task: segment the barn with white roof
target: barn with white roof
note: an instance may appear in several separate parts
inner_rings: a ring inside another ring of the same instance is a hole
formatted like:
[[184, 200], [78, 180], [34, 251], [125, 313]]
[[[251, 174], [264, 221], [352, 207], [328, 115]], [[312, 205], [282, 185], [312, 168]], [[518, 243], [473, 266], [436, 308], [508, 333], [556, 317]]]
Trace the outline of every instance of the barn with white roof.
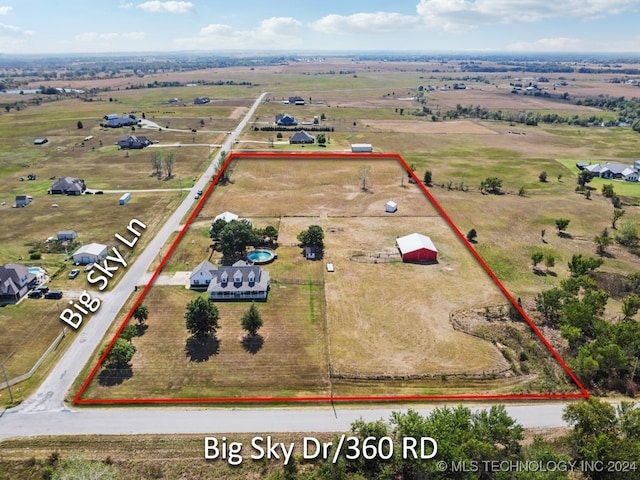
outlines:
[[437, 255], [438, 251], [430, 237], [417, 233], [413, 233], [406, 236], [396, 238], [396, 244], [400, 252], [404, 262], [433, 262], [437, 261]]

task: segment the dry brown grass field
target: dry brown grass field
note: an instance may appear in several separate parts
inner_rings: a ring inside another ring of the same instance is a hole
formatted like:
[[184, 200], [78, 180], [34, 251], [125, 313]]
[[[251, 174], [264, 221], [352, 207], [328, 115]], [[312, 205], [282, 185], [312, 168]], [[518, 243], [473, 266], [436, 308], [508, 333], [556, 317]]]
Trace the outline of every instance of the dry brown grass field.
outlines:
[[[131, 377], [108, 386], [98, 374], [83, 398], [170, 398], [299, 397], [335, 395], [355, 396], [362, 395], [507, 393], [532, 388], [539, 374], [517, 376], [499, 348], [491, 342], [454, 329], [449, 317], [453, 311], [477, 310], [507, 303], [504, 296], [420, 190], [403, 178], [403, 169], [396, 159], [239, 158], [230, 165], [232, 184], [216, 188], [166, 264], [166, 274], [190, 270], [203, 259], [219, 260], [219, 254], [210, 254], [207, 230], [216, 214], [229, 210], [259, 226], [274, 225], [279, 229], [278, 259], [264, 267], [272, 277], [272, 289], [267, 302], [258, 304], [266, 325], [260, 331], [264, 341], [262, 348], [252, 355], [243, 348], [239, 318], [249, 305], [245, 303], [218, 303], [222, 325], [209, 351], [192, 352], [183, 319], [186, 303], [197, 295], [181, 286], [153, 286], [144, 301], [150, 308], [149, 328], [132, 342], [136, 347]], [[439, 249], [439, 263], [430, 265], [405, 264], [399, 260], [394, 238], [414, 232], [429, 234]], [[306, 261], [295, 244], [298, 233], [315, 223], [325, 230], [326, 255], [323, 262]], [[391, 198], [399, 203], [399, 211], [392, 215], [384, 213], [384, 203]], [[361, 167], [371, 167], [367, 192], [361, 189]], [[326, 273], [325, 262], [333, 262], [336, 272]]]

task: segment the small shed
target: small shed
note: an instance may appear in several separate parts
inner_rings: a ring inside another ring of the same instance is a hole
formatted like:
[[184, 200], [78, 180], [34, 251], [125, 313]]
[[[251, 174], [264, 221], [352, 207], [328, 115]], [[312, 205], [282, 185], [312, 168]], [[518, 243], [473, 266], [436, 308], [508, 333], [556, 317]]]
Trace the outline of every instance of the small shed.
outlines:
[[98, 263], [107, 256], [107, 246], [100, 244], [96, 243], [93, 243], [82, 246], [73, 254], [73, 260], [75, 264], [85, 265], [93, 263]]
[[16, 207], [24, 207], [28, 205], [31, 202], [32, 198], [31, 196], [21, 195], [17, 195], [15, 199], [16, 204], [15, 202]]
[[390, 213], [394, 213], [397, 211], [398, 207], [397, 203], [393, 201], [388, 201], [385, 205], [385, 212]]
[[49, 142], [47, 138], [39, 138], [34, 140], [34, 145], [43, 145]]
[[359, 144], [353, 144], [351, 145], [351, 149], [352, 153], [371, 153], [373, 152], [373, 148], [371, 144], [357, 143]]
[[314, 247], [308, 246], [306, 247], [305, 248], [305, 258], [309, 260], [315, 260], [316, 258], [316, 250]]
[[427, 236], [415, 233], [409, 235], [397, 238], [396, 243], [404, 262], [433, 262], [437, 261], [437, 249], [431, 239]]
[[130, 193], [126, 193], [122, 195], [119, 200], [119, 205], [124, 205], [129, 202], [131, 198], [131, 194]]
[[57, 239], [60, 241], [71, 241], [77, 238], [77, 232], [74, 230], [65, 230], [57, 232]]

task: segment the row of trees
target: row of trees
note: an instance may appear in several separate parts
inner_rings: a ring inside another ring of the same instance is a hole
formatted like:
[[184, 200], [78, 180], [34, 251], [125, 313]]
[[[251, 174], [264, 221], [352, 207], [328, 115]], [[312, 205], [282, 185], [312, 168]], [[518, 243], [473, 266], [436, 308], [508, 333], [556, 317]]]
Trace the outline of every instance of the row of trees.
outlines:
[[150, 158], [152, 166], [155, 171], [155, 175], [159, 178], [162, 177], [162, 173], [164, 172], [166, 178], [172, 178], [172, 172], [175, 165], [175, 155], [171, 151], [163, 152], [158, 149], [154, 149], [151, 153], [151, 158]]
[[[209, 336], [214, 336], [219, 326], [219, 312], [215, 304], [209, 301], [200, 295], [187, 304], [185, 316], [187, 330], [191, 333], [192, 336], [198, 339]], [[252, 302], [251, 306], [248, 311], [243, 314], [240, 322], [243, 329], [251, 336], [256, 336], [258, 331], [263, 325], [263, 321], [255, 303]]]

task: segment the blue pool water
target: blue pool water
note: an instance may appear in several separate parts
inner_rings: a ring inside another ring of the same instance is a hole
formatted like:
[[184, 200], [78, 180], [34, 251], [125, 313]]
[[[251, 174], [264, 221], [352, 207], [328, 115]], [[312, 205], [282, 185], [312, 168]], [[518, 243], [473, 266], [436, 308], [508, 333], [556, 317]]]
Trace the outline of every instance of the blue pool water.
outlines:
[[273, 252], [266, 250], [255, 250], [247, 253], [247, 258], [251, 261], [255, 263], [265, 263], [271, 261], [275, 256]]

